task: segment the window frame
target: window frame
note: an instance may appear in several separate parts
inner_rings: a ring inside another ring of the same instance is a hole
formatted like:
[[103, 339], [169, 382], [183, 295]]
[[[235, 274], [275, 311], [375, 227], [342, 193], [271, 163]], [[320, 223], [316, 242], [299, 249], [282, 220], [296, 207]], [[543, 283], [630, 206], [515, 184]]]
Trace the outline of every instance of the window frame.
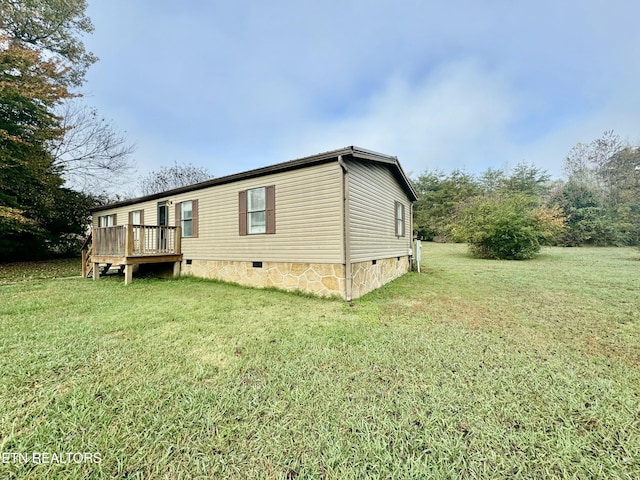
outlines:
[[[246, 207], [247, 211], [247, 235], [255, 235], [266, 234], [266, 186], [249, 189], [247, 191], [247, 203]], [[255, 198], [252, 192], [261, 192], [261, 197], [257, 203], [259, 205], [252, 205], [254, 198]], [[261, 221], [255, 222], [251, 220], [257, 217], [261, 217]]]
[[[139, 210], [134, 210], [129, 212], [129, 222], [133, 225], [143, 225], [144, 223], [144, 210], [142, 209], [137, 209]], [[136, 213], [139, 218], [138, 217], [138, 221], [135, 221], [134, 217], [136, 216]]]
[[395, 235], [398, 239], [406, 236], [406, 211], [405, 206], [402, 202], [396, 201], [394, 205], [395, 231]]
[[[276, 234], [275, 205], [275, 185], [253, 187], [239, 192], [239, 236], [250, 236]], [[264, 194], [262, 201], [257, 203], [259, 204], [254, 206], [251, 193], [258, 190], [263, 190]], [[260, 225], [261, 222], [252, 223], [253, 216], [260, 216], [254, 214], [263, 214], [264, 218], [264, 226]]]
[[[180, 203], [180, 226], [182, 230], [182, 237], [187, 238], [193, 238], [193, 200], [187, 200]], [[187, 230], [186, 225], [190, 226], [189, 227], [189, 234], [187, 234]], [[190, 209], [186, 210], [185, 206], [188, 205]], [[185, 214], [185, 213], [189, 214], [188, 219]]]
[[105, 228], [109, 227], [116, 226], [116, 221], [117, 217], [115, 213], [111, 214], [109, 214], [103, 215], [98, 217], [98, 227], [101, 228]]
[[[175, 203], [175, 225], [181, 227], [181, 238], [198, 238], [198, 233], [199, 223], [198, 219], [199, 213], [199, 199], [191, 199]], [[190, 204], [190, 218], [185, 218], [185, 211], [184, 209], [186, 204]], [[191, 228], [191, 232], [187, 236], [185, 227], [188, 223]]]

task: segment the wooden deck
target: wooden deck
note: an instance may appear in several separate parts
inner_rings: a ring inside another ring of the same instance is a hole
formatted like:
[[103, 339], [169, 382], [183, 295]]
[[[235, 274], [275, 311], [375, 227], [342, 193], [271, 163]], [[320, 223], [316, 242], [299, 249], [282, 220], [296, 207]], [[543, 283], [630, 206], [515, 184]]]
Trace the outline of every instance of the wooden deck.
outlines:
[[87, 277], [91, 269], [93, 278], [96, 281], [100, 276], [100, 264], [124, 266], [125, 284], [132, 283], [133, 265], [155, 263], [174, 263], [173, 275], [177, 277], [180, 273], [180, 266], [182, 258], [181, 247], [181, 228], [168, 226], [134, 225], [128, 225], [95, 228], [90, 236], [91, 240], [83, 248], [83, 276]]

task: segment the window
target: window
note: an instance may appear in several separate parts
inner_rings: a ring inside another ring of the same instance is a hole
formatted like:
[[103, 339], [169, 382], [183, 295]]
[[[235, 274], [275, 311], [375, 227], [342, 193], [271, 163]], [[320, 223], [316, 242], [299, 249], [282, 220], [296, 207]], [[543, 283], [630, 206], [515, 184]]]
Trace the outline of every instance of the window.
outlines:
[[144, 211], [142, 210], [135, 210], [137, 211], [133, 211], [129, 212], [129, 223], [133, 225], [143, 225], [144, 223]]
[[136, 249], [140, 249], [141, 229], [137, 227], [144, 224], [144, 210], [138, 210], [134, 211], [129, 211], [129, 224], [136, 226], [137, 228], [133, 228], [134, 244]]
[[405, 205], [399, 202], [395, 202], [395, 229], [397, 237], [405, 237]]
[[193, 238], [198, 237], [198, 199], [194, 200], [184, 201], [175, 204], [175, 220], [176, 226], [180, 226], [182, 231], [182, 237], [189, 237]]
[[239, 231], [240, 235], [270, 234], [275, 234], [275, 186], [265, 186], [251, 189], [239, 192]]
[[193, 230], [192, 229], [193, 224], [192, 209], [192, 201], [181, 202], [181, 217], [182, 237], [192, 237]]
[[99, 216], [98, 219], [98, 227], [110, 227], [116, 225], [116, 214], [111, 214], [109, 215]]
[[266, 207], [265, 188], [263, 187], [252, 189], [247, 191], [247, 234], [259, 234], [266, 233]]

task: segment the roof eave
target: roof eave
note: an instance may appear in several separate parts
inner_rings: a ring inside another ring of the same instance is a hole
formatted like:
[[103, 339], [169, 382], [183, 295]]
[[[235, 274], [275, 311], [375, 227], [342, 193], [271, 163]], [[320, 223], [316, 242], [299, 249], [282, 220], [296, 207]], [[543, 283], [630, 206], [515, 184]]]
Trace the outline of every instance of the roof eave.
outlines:
[[413, 201], [417, 200], [417, 194], [401, 167], [396, 157], [391, 156], [353, 146], [349, 146], [337, 150], [329, 151], [276, 164], [209, 180], [149, 195], [121, 201], [92, 208], [91, 213], [164, 198], [170, 196], [243, 180], [324, 163], [332, 161], [341, 156], [351, 156], [362, 159], [388, 164], [393, 166], [398, 179], [405, 185], [407, 194]]

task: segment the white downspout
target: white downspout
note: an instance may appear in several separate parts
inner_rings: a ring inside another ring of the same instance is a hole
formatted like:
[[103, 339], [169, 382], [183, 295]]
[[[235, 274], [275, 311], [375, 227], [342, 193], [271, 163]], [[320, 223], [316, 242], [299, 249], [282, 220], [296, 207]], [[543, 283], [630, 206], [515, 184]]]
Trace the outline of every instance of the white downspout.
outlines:
[[345, 282], [345, 298], [349, 303], [352, 299], [352, 276], [350, 230], [350, 214], [349, 191], [349, 172], [347, 167], [343, 160], [342, 155], [338, 155], [338, 162], [343, 171], [342, 186], [343, 202], [344, 236], [343, 234], [344, 246]]

